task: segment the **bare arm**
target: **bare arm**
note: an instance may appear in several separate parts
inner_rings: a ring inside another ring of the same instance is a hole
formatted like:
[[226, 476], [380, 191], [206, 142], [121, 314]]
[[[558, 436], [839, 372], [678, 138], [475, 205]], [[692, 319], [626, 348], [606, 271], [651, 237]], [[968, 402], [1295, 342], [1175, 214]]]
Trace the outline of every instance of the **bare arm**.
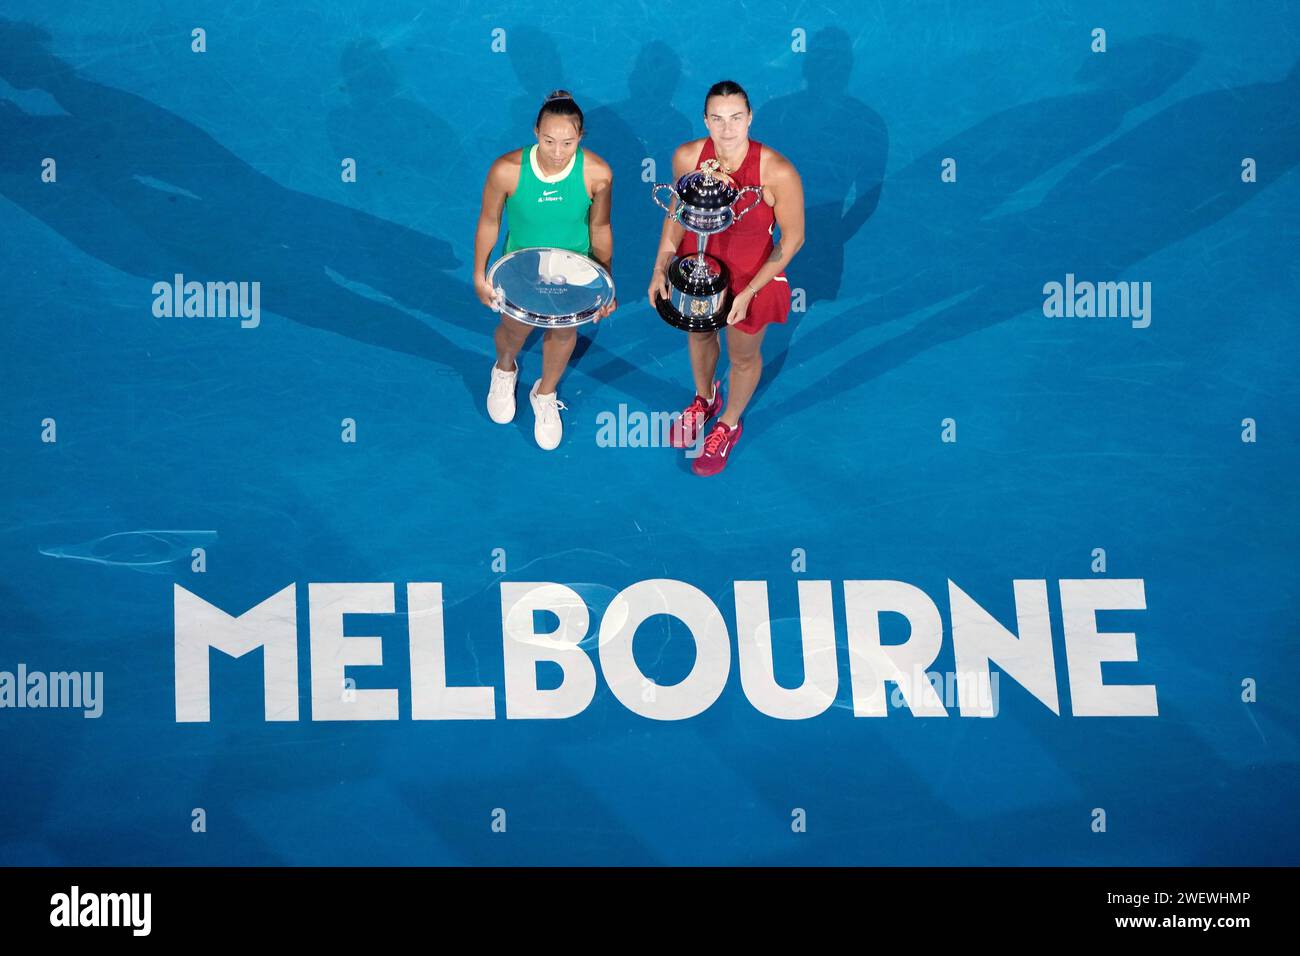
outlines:
[[495, 308], [493, 301], [495, 293], [486, 277], [487, 261], [498, 240], [503, 211], [511, 182], [511, 164], [502, 156], [493, 162], [487, 175], [483, 192], [481, 208], [476, 230], [473, 269], [473, 282], [476, 294], [481, 302], [491, 308]]
[[611, 220], [612, 190], [612, 172], [603, 174], [602, 180], [595, 185], [589, 217], [590, 256], [608, 270], [612, 268], [613, 242]]
[[782, 271], [804, 243], [804, 201], [801, 180], [793, 165], [783, 157], [775, 154], [770, 157], [764, 156], [765, 169], [761, 173], [767, 191], [771, 192], [774, 202], [773, 210], [780, 236], [767, 260], [744, 290], [734, 298], [727, 321], [730, 326], [745, 320], [748, 308], [758, 291]]
[[507, 164], [501, 159], [497, 159], [488, 172], [483, 192], [480, 214], [478, 220], [475, 239], [474, 270], [475, 277], [485, 276], [488, 258], [499, 237], [500, 226], [505, 203], [507, 198], [506, 177], [502, 175], [503, 169]]
[[805, 229], [805, 217], [804, 200], [801, 179], [795, 167], [783, 157], [774, 158], [768, 176], [768, 187], [773, 194], [774, 202], [773, 212], [780, 231], [780, 237], [768, 259], [747, 287], [745, 293], [751, 296], [784, 270], [804, 243]]
[[[590, 249], [590, 256], [612, 273], [612, 262], [613, 242], [611, 220], [612, 192], [612, 172], [602, 160], [597, 168], [598, 175], [593, 185], [592, 203], [588, 217]], [[618, 307], [615, 299], [602, 307], [595, 318], [596, 322], [610, 314]], [[594, 153], [587, 156], [594, 158]]]

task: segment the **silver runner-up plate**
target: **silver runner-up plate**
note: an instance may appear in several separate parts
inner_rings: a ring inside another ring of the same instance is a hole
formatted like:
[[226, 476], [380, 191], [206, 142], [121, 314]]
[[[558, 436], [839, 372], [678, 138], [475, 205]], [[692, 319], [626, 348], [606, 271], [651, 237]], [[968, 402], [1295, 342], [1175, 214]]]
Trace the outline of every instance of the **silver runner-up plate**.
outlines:
[[613, 281], [608, 271], [591, 258], [569, 250], [546, 247], [531, 247], [513, 251], [496, 261], [488, 272], [487, 280], [496, 292], [496, 306], [503, 314], [529, 325], [547, 328], [575, 326], [591, 321], [602, 308], [613, 300], [615, 293]]

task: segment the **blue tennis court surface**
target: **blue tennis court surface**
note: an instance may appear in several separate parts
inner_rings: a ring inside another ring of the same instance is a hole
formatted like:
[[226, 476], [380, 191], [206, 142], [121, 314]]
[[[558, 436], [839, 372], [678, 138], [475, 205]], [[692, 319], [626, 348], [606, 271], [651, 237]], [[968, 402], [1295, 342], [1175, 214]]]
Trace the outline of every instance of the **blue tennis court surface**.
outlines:
[[[0, 864], [1297, 864], [1297, 824], [1297, 386], [1300, 200], [1300, 10], [1295, 3], [917, 3], [708, 6], [691, 3], [507, 4], [139, 5], [112, 0], [67, 10], [11, 0], [0, 23], [0, 288], [7, 328], [0, 393]], [[800, 307], [764, 340], [765, 373], [727, 470], [704, 480], [645, 423], [692, 398], [686, 340], [645, 302], [661, 214], [649, 198], [679, 142], [704, 134], [703, 93], [724, 77], [744, 84], [754, 105], [753, 137], [790, 157], [805, 181], [808, 241], [787, 270]], [[472, 244], [485, 172], [499, 153], [530, 143], [538, 104], [553, 88], [571, 89], [586, 112], [586, 146], [613, 167], [616, 314], [586, 327], [559, 388], [566, 435], [553, 453], [535, 447], [526, 390], [541, 370], [537, 335], [521, 356], [520, 414], [503, 427], [485, 413], [495, 318], [472, 293]], [[157, 285], [237, 283], [245, 313], [177, 316]], [[898, 693], [901, 660], [937, 677]]]

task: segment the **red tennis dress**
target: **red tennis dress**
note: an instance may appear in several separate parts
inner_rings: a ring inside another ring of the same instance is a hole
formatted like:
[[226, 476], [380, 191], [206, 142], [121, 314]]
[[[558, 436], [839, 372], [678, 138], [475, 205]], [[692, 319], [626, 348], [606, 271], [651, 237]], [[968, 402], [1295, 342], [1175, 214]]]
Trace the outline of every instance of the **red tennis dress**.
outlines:
[[[708, 237], [704, 252], [721, 260], [730, 270], [730, 289], [735, 294], [742, 293], [766, 262], [773, 250], [774, 210], [759, 198], [758, 204], [725, 231]], [[787, 278], [782, 271], [751, 299], [745, 319], [734, 326], [752, 335], [765, 325], [773, 322], [786, 323], [792, 299]], [[751, 139], [748, 151], [740, 167], [729, 175], [738, 186], [759, 186], [762, 143]], [[696, 234], [688, 231], [676, 250], [679, 257], [698, 252]], [[695, 167], [716, 156], [712, 139], [706, 139]], [[742, 210], [755, 200], [754, 194], [746, 194], [737, 204]]]

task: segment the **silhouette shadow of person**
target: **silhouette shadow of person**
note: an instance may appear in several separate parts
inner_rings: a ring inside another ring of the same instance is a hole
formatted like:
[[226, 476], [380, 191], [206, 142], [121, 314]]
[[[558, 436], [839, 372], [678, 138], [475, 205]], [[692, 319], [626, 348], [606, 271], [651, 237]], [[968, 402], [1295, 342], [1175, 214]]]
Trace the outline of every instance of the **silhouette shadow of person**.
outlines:
[[772, 99], [757, 110], [754, 123], [755, 137], [780, 150], [800, 171], [806, 198], [806, 238], [797, 260], [793, 285], [805, 289], [807, 305], [838, 298], [844, 266], [845, 247], [874, 213], [879, 202], [888, 153], [888, 134], [884, 120], [876, 111], [847, 92], [854, 62], [851, 38], [839, 27], [826, 27], [812, 35], [802, 59], [805, 87], [800, 91]]
[[[889, 197], [870, 229], [873, 237], [889, 234], [889, 240], [874, 243], [863, 292], [884, 296], [876, 321], [896, 316], [900, 307], [914, 311], [973, 288], [987, 272], [992, 236], [1015, 226], [1014, 197], [1044, 175], [1109, 136], [1122, 125], [1127, 114], [1164, 94], [1196, 61], [1199, 50], [1193, 42], [1170, 36], [1149, 35], [1113, 44], [1105, 55], [1089, 54], [1074, 77], [1085, 89], [1024, 104], [995, 113], [925, 154], [889, 178], [885, 188]], [[944, 161], [955, 162], [956, 182], [945, 182], [939, 177]]]
[[[85, 78], [47, 50], [48, 33], [32, 25], [0, 19], [0, 75], [17, 90], [43, 89], [57, 102], [64, 115], [30, 115], [8, 100], [0, 102], [0, 137], [6, 144], [0, 186], [6, 196], [88, 253], [121, 270], [154, 281], [182, 272], [197, 280], [256, 280], [262, 284], [264, 309], [303, 324], [464, 370], [480, 353], [465, 351], [429, 324], [371, 296], [347, 290], [338, 278], [366, 287], [410, 310], [439, 307], [439, 314], [469, 319], [472, 307], [468, 289], [446, 272], [459, 264], [448, 242], [333, 202], [286, 188], [247, 164], [194, 124], [136, 95]], [[59, 158], [58, 186], [51, 188], [32, 173], [44, 155]], [[388, 251], [383, 258], [356, 253], [376, 246]]]
[[[0, 18], [0, 76], [18, 91], [44, 90], [63, 112], [56, 115], [28, 113], [10, 99], [0, 99], [0, 193], [88, 254], [124, 272], [156, 282], [180, 273], [199, 281], [259, 281], [262, 288], [262, 308], [294, 322], [437, 363], [458, 374], [473, 405], [482, 406], [482, 373], [494, 324], [467, 284], [450, 273], [460, 264], [449, 242], [351, 207], [284, 187], [249, 165], [193, 123], [141, 97], [84, 77], [48, 50], [49, 33], [34, 25]], [[644, 370], [618, 358], [595, 371], [606, 382], [626, 379], [628, 387], [656, 391], [669, 387]], [[39, 180], [40, 161], [49, 155], [59, 160], [57, 188]]]
[[[978, 288], [999, 264], [991, 258], [998, 232], [1016, 227], [1003, 216], [994, 216], [1017, 192], [1118, 129], [1128, 111], [1161, 95], [1196, 62], [1196, 45], [1169, 36], [1147, 36], [1113, 45], [1105, 65], [1086, 59], [1075, 77], [1086, 89], [1016, 105], [989, 116], [930, 150], [886, 179], [881, 202], [858, 241], [870, 244], [866, 268], [862, 269], [853, 306], [853, 331], [895, 320]], [[847, 350], [842, 311], [804, 324], [799, 342], [799, 360], [804, 363]], [[945, 160], [956, 161], [957, 181], [941, 180]]]
[[460, 135], [447, 121], [422, 104], [399, 94], [399, 76], [388, 54], [375, 39], [368, 37], [348, 42], [339, 59], [345, 103], [329, 111], [326, 130], [338, 157], [353, 157], [358, 163], [357, 181], [348, 188], [360, 207], [382, 218], [426, 232], [447, 215], [450, 204], [468, 205], [478, 196], [447, 188], [449, 178], [463, 169], [465, 158]]
[[[1167, 106], [1076, 163], [1047, 191], [1038, 205], [987, 222], [959, 266], [966, 296], [926, 317], [900, 335], [852, 356], [828, 372], [817, 388], [801, 390], [782, 401], [783, 411], [796, 415], [942, 343], [1026, 313], [1042, 317], [1045, 281], [1061, 281], [1069, 271], [1086, 280], [1117, 281], [1136, 263], [1230, 215], [1300, 163], [1300, 67], [1299, 60], [1282, 80], [1202, 92]], [[903, 317], [929, 302], [942, 303], [943, 291], [930, 296], [888, 302], [889, 317]], [[1257, 159], [1257, 182], [1241, 182], [1241, 162], [1244, 155]]]
[[504, 127], [498, 132], [493, 149], [497, 155], [533, 143], [532, 131], [535, 125], [539, 106], [551, 90], [571, 89], [580, 105], [584, 100], [584, 91], [575, 89], [565, 82], [563, 65], [558, 46], [549, 34], [532, 25], [522, 25], [508, 30], [506, 52], [522, 92], [510, 98], [503, 116]]
[[650, 198], [653, 180], [671, 180], [671, 157], [676, 146], [690, 138], [692, 126], [687, 118], [671, 104], [681, 77], [681, 60], [671, 46], [657, 39], [641, 47], [628, 78], [628, 96], [620, 101], [595, 107], [588, 113], [590, 145], [611, 164], [615, 178], [613, 221], [616, 236], [615, 279], [623, 288], [640, 289], [647, 279], [659, 241], [663, 212]]

